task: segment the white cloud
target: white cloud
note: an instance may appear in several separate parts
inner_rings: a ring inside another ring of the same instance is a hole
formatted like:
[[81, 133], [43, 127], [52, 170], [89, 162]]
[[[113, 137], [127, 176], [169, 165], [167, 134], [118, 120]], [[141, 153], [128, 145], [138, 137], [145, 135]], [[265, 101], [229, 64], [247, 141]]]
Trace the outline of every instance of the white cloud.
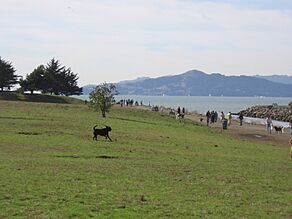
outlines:
[[290, 60], [292, 49], [292, 14], [291, 10], [265, 9], [246, 7], [240, 7], [226, 3], [216, 3], [201, 1], [155, 0], [141, 1], [128, 0], [122, 1], [109, 0], [105, 1], [89, 0], [38, 1], [34, 0], [9, 0], [1, 1], [0, 16], [0, 28], [3, 30], [0, 37], [0, 49], [2, 57], [13, 62], [19, 73], [23, 75], [32, 71], [37, 65], [46, 63], [53, 57], [59, 59], [64, 65], [71, 66], [73, 71], [79, 74], [81, 85], [91, 82], [116, 81], [145, 75], [154, 76], [179, 73], [194, 68], [209, 72], [220, 72], [228, 74], [261, 74], [284, 73], [291, 74], [292, 64]]

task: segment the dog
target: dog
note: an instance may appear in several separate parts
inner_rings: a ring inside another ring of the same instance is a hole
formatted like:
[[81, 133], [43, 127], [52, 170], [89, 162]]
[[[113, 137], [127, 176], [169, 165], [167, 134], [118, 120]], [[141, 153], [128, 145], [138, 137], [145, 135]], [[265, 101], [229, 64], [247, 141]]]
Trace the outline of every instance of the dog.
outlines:
[[283, 132], [284, 127], [282, 126], [273, 126], [273, 128], [274, 128], [276, 133], [283, 133], [284, 131]]
[[111, 142], [112, 140], [109, 136], [109, 132], [112, 130], [110, 126], [106, 126], [105, 128], [100, 129], [96, 128], [97, 126], [97, 125], [93, 127], [93, 140], [96, 140], [97, 142], [97, 137], [98, 135], [103, 136], [107, 139], [109, 139]]
[[180, 114], [178, 113], [175, 115], [176, 119], [183, 119], [184, 118], [184, 114]]

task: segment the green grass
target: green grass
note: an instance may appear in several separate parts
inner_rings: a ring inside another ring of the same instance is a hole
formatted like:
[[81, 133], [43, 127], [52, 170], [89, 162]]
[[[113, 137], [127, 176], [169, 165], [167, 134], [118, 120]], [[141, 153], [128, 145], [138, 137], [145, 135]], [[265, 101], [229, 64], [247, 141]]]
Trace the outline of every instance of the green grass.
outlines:
[[80, 104], [84, 102], [82, 100], [70, 97], [54, 95], [36, 94], [30, 95], [32, 94], [21, 94], [17, 92], [3, 91], [1, 92], [0, 90], [0, 100], [19, 101], [34, 102], [53, 103], [61, 103], [76, 104]]
[[[292, 218], [292, 198], [291, 194], [292, 182], [292, 163], [289, 157], [289, 148], [278, 147], [233, 139], [216, 133], [206, 127], [187, 122], [180, 122], [165, 115], [148, 111], [117, 107], [113, 108], [107, 118], [102, 118], [99, 113], [90, 111], [86, 105], [75, 104], [32, 103], [16, 101], [0, 101], [0, 218], [202, 218]], [[110, 142], [100, 137], [97, 142], [92, 141], [92, 128], [96, 123], [100, 126], [110, 125], [113, 129], [110, 135], [114, 142]], [[96, 158], [102, 155], [113, 156], [113, 159]]]

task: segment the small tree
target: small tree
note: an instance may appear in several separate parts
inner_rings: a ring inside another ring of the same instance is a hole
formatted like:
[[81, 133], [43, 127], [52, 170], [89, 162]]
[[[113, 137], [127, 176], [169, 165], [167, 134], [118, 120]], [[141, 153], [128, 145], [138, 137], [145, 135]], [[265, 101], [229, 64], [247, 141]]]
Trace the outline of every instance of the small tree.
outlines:
[[0, 57], [0, 88], [2, 92], [5, 89], [3, 88], [8, 88], [8, 90], [16, 84], [18, 83], [18, 80], [17, 80], [19, 76], [18, 76], [14, 74], [16, 70], [15, 71], [14, 67], [13, 67], [11, 62], [8, 62], [4, 60]]
[[89, 100], [90, 100], [89, 105], [92, 108], [96, 111], [101, 111], [103, 117], [106, 117], [106, 112], [108, 113], [113, 104], [114, 100], [114, 96], [116, 93], [116, 88], [114, 84], [103, 83], [103, 84], [98, 85], [95, 89], [95, 90], [90, 93]]

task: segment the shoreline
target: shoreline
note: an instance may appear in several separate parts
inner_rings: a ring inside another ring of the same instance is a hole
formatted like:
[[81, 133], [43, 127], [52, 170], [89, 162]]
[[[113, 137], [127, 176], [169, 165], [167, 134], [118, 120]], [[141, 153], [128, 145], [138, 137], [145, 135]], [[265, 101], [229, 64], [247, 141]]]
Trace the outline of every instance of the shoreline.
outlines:
[[[189, 111], [195, 111], [199, 113], [205, 114], [208, 110], [213, 110], [219, 112], [223, 111], [226, 115], [227, 112], [238, 113], [243, 110], [253, 106], [261, 105], [271, 105], [275, 103], [279, 106], [287, 106], [291, 102], [291, 98], [279, 97], [268, 97], [264, 98], [252, 97], [233, 97], [195, 96], [150, 96], [128, 95], [118, 95], [114, 97], [117, 102], [124, 100], [131, 100], [138, 101], [139, 104], [142, 100], [143, 105], [148, 106], [163, 106], [172, 108], [177, 109], [180, 105], [181, 109], [183, 107]], [[88, 99], [88, 95], [83, 95], [76, 98], [83, 99]]]
[[[263, 118], [251, 117], [244, 116], [243, 122], [246, 123], [251, 124], [264, 125], [264, 127], [266, 123], [266, 119]], [[274, 125], [278, 126], [282, 126], [285, 128], [289, 128], [290, 126], [289, 122], [282, 121], [276, 120], [272, 120]], [[172, 108], [171, 107], [159, 106], [158, 107], [159, 111], [162, 112], [168, 113]], [[191, 114], [200, 115], [201, 117], [205, 117], [205, 115], [201, 113], [199, 113], [195, 111], [187, 111], [187, 114]], [[233, 120], [237, 120], [238, 122], [238, 115], [234, 115], [233, 113], [232, 118], [233, 116]], [[143, 107], [146, 107], [150, 109], [151, 111], [151, 106], [144, 106], [143, 104]]]
[[[236, 119], [232, 119], [231, 125], [225, 130], [222, 129], [222, 123], [219, 121], [208, 126], [210, 129], [222, 134], [233, 137], [238, 138], [244, 141], [251, 141], [260, 142], [264, 144], [269, 144], [275, 146], [287, 147], [291, 147], [289, 143], [290, 138], [292, 137], [290, 128], [285, 128], [283, 133], [276, 133], [274, 129], [271, 134], [266, 130], [266, 126], [262, 124], [259, 124], [243, 122], [243, 126], [239, 126], [239, 121]], [[206, 116], [195, 112], [187, 112], [185, 115], [185, 119], [189, 119], [197, 124], [201, 124], [202, 125], [207, 126], [206, 121]], [[165, 107], [160, 106], [158, 112], [163, 113], [175, 118], [175, 116], [167, 114], [171, 108]], [[147, 106], [133, 106], [133, 107], [142, 109], [147, 110], [151, 110], [151, 107]], [[203, 121], [200, 120], [203, 119]]]
[[[292, 137], [290, 128], [285, 128], [283, 133], [277, 133], [274, 129], [271, 134], [267, 131], [266, 126], [261, 124], [256, 124], [243, 122], [243, 124], [241, 127], [238, 120], [233, 119], [230, 126], [228, 126], [227, 130], [222, 130], [222, 124], [220, 121], [209, 125], [209, 128], [217, 132], [246, 141], [246, 140], [260, 142], [266, 144], [270, 144], [275, 146], [279, 146], [290, 147], [289, 142], [290, 138]], [[206, 126], [206, 118], [207, 117], [203, 116], [203, 122], [199, 122], [202, 116], [198, 114], [191, 113], [191, 114], [186, 115], [186, 119], [189, 119], [195, 122]]]

